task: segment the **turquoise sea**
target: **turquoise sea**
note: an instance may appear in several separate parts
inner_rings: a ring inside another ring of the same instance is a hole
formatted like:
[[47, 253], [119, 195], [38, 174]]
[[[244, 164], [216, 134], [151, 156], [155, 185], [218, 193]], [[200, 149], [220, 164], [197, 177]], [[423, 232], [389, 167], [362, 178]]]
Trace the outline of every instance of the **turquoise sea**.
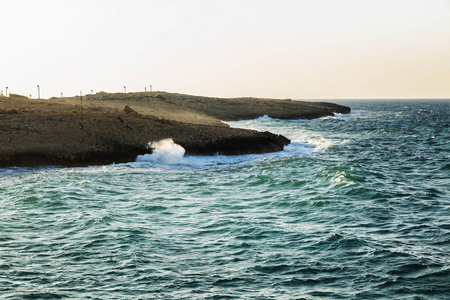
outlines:
[[293, 141], [283, 152], [260, 155], [199, 157], [183, 155], [183, 150], [169, 141], [160, 144], [155, 154], [138, 157], [138, 162], [81, 168], [52, 167], [0, 169], [0, 299], [450, 299], [450, 100], [410, 101], [406, 100], [350, 101], [331, 101], [352, 107], [352, 114], [307, 121], [287, 121], [267, 118], [229, 123], [233, 127], [251, 128], [283, 134]]

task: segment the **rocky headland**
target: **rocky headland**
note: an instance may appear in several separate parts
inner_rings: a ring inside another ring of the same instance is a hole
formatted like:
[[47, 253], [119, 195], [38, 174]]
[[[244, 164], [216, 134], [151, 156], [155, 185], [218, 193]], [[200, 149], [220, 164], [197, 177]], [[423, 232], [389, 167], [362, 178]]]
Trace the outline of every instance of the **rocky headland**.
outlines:
[[77, 97], [54, 98], [39, 100], [13, 94], [8, 97], [0, 96], [0, 166], [30, 166], [47, 165], [80, 166], [134, 161], [137, 155], [151, 153], [152, 149], [147, 146], [149, 142], [170, 138], [187, 150], [185, 154], [206, 155], [220, 154], [231, 155], [281, 151], [290, 141], [285, 137], [267, 132], [231, 128], [221, 121], [230, 121], [256, 118], [265, 115], [275, 118], [286, 119], [310, 119], [333, 115], [335, 113], [350, 113], [350, 108], [331, 103], [252, 98], [237, 98], [227, 99], [195, 96], [164, 92], [118, 93], [113, 94], [101, 92], [96, 94]]

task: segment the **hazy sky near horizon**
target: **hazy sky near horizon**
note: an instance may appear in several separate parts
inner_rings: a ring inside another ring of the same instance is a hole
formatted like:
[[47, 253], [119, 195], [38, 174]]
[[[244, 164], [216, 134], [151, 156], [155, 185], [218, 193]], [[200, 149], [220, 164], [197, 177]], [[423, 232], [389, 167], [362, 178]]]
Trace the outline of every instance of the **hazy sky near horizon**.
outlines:
[[106, 0], [1, 0], [0, 88], [4, 91], [8, 85], [8, 92], [37, 97], [37, 85], [41, 85], [41, 97], [59, 96], [62, 91], [67, 96], [101, 91], [121, 92], [126, 85], [128, 92], [143, 91], [151, 85], [156, 90], [209, 96], [228, 97], [246, 96], [305, 99], [373, 98], [450, 98], [450, 0], [278, 0], [274, 1], [218, 0], [199, 1], [135, 0], [126, 1]]

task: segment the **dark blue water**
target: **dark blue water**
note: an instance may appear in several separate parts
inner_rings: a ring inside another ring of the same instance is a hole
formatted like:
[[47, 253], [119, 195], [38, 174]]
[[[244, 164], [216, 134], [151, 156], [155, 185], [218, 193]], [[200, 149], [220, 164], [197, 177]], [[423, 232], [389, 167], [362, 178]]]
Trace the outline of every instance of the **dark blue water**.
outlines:
[[353, 114], [308, 121], [283, 121], [266, 118], [229, 123], [233, 126], [283, 133], [294, 142], [283, 152], [265, 155], [200, 157], [184, 156], [178, 147], [167, 142], [155, 155], [140, 157], [136, 163], [83, 168], [0, 168], [0, 299], [450, 299], [450, 101], [356, 101], [344, 103], [352, 107]]

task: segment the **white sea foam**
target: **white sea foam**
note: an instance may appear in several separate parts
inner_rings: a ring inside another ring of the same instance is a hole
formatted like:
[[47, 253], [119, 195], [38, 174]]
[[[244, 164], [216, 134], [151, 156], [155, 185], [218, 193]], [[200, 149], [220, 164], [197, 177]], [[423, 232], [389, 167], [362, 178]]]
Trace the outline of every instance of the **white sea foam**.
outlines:
[[174, 143], [173, 139], [169, 138], [165, 139], [155, 142], [151, 142], [147, 145], [153, 149], [153, 153], [148, 155], [141, 155], [137, 157], [136, 162], [144, 162], [148, 161], [161, 163], [166, 164], [177, 164], [181, 162], [185, 153], [185, 149], [181, 146], [175, 143]]
[[136, 163], [131, 163], [134, 165], [146, 166], [149, 164], [159, 167], [174, 169], [194, 168], [218, 165], [225, 165], [241, 163], [255, 158], [258, 155], [247, 155], [225, 156], [221, 155], [207, 156], [197, 156], [185, 155], [185, 149], [181, 146], [177, 144], [170, 138], [154, 142], [149, 143], [149, 145], [153, 150], [152, 154], [141, 155], [136, 158]]
[[265, 115], [263, 116], [262, 116], [256, 119], [257, 120], [278, 120], [280, 119], [275, 119], [268, 116], [269, 115]]

